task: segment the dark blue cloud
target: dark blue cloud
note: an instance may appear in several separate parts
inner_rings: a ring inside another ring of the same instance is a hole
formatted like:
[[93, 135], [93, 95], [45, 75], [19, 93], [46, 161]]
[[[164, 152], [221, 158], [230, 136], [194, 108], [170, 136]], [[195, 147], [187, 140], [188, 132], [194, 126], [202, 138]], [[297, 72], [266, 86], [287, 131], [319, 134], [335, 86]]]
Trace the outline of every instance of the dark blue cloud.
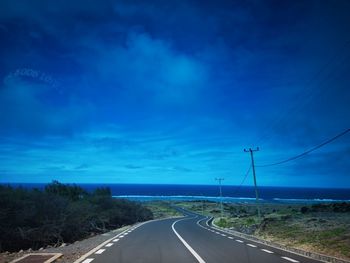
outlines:
[[[192, 183], [213, 183], [213, 177], [224, 176], [227, 183], [238, 184], [249, 165], [249, 156], [241, 152], [243, 148], [255, 145], [262, 149], [257, 155], [257, 163], [268, 163], [295, 155], [317, 144], [350, 126], [349, 91], [350, 4], [346, 1], [329, 2], [319, 1], [139, 1], [65, 1], [55, 2], [14, 0], [0, 3], [0, 163], [0, 181], [49, 181], [55, 178], [63, 181], [94, 182], [104, 180], [108, 182], [136, 182], [185, 183], [191, 173]], [[341, 186], [349, 167], [345, 159], [338, 156], [350, 155], [344, 146], [350, 144], [347, 137], [332, 144], [333, 150], [319, 153], [294, 164], [258, 171], [262, 185], [308, 185], [316, 176], [322, 176], [319, 186]], [[335, 170], [339, 175], [332, 177]]]

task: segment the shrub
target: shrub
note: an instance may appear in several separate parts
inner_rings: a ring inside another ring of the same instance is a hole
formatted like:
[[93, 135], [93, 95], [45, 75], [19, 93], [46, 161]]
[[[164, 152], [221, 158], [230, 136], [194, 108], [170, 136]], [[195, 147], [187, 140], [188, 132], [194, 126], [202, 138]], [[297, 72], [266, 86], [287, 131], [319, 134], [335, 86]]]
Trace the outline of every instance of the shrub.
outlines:
[[304, 206], [300, 208], [300, 212], [304, 214], [308, 212], [309, 210], [309, 208]]
[[13, 188], [9, 186], [0, 186], [0, 251], [14, 251], [31, 248], [36, 249], [48, 245], [59, 245], [62, 243], [70, 243], [96, 233], [101, 233], [124, 225], [146, 220], [152, 219], [153, 215], [150, 210], [137, 203], [125, 200], [120, 200], [112, 198], [110, 190], [107, 188], [96, 189], [93, 194], [89, 194], [81, 188], [75, 185], [64, 185], [56, 181], [46, 186], [43, 191], [33, 189]]

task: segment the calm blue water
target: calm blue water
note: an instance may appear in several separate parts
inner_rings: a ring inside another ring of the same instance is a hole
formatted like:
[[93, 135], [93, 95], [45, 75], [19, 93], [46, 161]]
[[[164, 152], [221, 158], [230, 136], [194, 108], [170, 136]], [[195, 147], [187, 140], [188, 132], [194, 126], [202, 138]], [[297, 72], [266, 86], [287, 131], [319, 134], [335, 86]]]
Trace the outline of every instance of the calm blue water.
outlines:
[[[133, 200], [145, 201], [150, 200], [200, 200], [202, 199], [216, 201], [220, 200], [219, 195], [219, 187], [216, 185], [177, 185], [123, 184], [77, 184], [90, 192], [99, 187], [108, 187], [112, 190], [112, 195], [116, 197], [127, 198]], [[299, 202], [321, 202], [344, 201], [350, 201], [350, 189], [336, 189], [314, 188], [299, 188], [277, 187], [259, 187], [259, 195], [263, 202], [286, 202], [290, 203]], [[251, 202], [255, 200], [255, 193], [253, 187], [222, 186], [223, 200], [226, 202]], [[45, 184], [10, 184], [14, 186], [20, 186], [27, 188], [44, 188]]]

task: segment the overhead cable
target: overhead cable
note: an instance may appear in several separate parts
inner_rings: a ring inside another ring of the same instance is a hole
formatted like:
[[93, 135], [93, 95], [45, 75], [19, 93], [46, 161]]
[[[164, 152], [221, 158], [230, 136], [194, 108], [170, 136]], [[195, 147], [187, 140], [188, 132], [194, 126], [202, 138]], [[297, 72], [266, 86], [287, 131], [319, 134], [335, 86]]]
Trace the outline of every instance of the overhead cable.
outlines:
[[284, 160], [277, 162], [269, 164], [261, 165], [256, 165], [256, 167], [266, 167], [273, 166], [289, 162], [290, 161], [292, 161], [302, 157], [320, 148], [328, 144], [345, 135], [349, 132], [350, 132], [350, 128], [347, 129], [333, 137], [322, 143], [300, 154]]

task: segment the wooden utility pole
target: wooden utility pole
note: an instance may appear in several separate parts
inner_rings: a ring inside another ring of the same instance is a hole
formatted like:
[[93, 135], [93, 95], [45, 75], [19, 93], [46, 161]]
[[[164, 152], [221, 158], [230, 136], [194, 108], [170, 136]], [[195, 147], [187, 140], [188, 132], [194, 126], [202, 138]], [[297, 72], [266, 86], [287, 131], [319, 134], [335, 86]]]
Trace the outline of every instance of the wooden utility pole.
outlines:
[[223, 178], [215, 178], [215, 180], [219, 182], [220, 198], [220, 205], [221, 215], [221, 219], [223, 216], [223, 206], [222, 193], [222, 189], [221, 182], [225, 179]]
[[256, 202], [257, 208], [259, 221], [261, 218], [261, 216], [259, 202], [259, 198], [257, 186], [256, 180], [255, 167], [254, 161], [254, 157], [253, 153], [257, 151], [259, 151], [259, 147], [258, 147], [255, 149], [248, 148], [250, 149], [246, 150], [248, 149], [244, 149], [244, 152], [250, 152], [251, 157], [252, 167], [254, 181], [255, 191], [256, 198]]

